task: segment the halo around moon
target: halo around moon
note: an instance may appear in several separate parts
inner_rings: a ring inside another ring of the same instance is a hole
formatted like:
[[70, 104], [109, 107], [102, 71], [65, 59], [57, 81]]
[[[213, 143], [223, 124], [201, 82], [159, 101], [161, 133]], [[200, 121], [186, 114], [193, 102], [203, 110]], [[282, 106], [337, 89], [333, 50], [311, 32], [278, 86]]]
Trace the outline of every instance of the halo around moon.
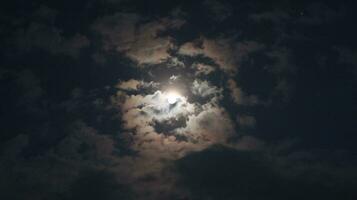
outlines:
[[169, 104], [174, 104], [179, 100], [180, 100], [181, 97], [177, 92], [173, 91], [169, 91], [166, 95], [166, 99]]

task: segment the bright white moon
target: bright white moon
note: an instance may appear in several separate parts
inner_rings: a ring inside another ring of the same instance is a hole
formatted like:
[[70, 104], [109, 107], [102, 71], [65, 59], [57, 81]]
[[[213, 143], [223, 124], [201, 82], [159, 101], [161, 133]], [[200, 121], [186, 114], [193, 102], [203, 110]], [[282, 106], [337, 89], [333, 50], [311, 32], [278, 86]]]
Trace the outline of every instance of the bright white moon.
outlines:
[[172, 92], [167, 93], [166, 97], [169, 104], [174, 104], [180, 99], [180, 95], [176, 92], [170, 91]]

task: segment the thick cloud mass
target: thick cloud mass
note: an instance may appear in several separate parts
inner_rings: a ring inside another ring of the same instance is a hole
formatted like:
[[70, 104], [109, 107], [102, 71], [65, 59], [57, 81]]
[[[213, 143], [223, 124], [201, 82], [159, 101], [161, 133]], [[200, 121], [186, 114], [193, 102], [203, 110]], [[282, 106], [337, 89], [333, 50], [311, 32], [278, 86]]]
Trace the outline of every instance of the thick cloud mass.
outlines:
[[[308, 1], [269, 2], [216, 0], [183, 1], [105, 0], [63, 2], [23, 1], [14, 0], [0, 6], [0, 50], [0, 199], [66, 200], [77, 199], [193, 200], [274, 199], [357, 199], [356, 116], [357, 60], [355, 18], [355, 3]], [[169, 94], [175, 94], [172, 100]]]

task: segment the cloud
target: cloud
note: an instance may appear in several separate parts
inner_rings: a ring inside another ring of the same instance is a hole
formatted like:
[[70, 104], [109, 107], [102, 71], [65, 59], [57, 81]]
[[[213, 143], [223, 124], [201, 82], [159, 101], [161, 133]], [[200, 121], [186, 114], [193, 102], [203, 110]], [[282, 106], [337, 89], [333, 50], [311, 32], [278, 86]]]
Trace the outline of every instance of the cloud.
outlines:
[[143, 89], [153, 88], [157, 88], [160, 84], [152, 81], [151, 82], [139, 81], [135, 79], [131, 79], [127, 81], [120, 81], [116, 86], [116, 88], [128, 91], [137, 91]]
[[[135, 157], [128, 156], [124, 158], [119, 159], [120, 166], [117, 170], [119, 175], [129, 182], [136, 194], [139, 194], [138, 199], [162, 199], [171, 198], [179, 196], [187, 196], [187, 192], [176, 187], [176, 172], [171, 169], [171, 163], [185, 156], [191, 152], [203, 150], [213, 144], [221, 144], [228, 145], [229, 141], [235, 134], [234, 123], [230, 118], [226, 110], [219, 105], [216, 99], [221, 95], [222, 89], [213, 85], [206, 80], [193, 80], [191, 88], [194, 95], [207, 99], [207, 103], [203, 104], [196, 102], [189, 102], [189, 99], [183, 96], [176, 104], [172, 105], [168, 104], [165, 91], [160, 90], [166, 86], [160, 85], [155, 92], [140, 92], [140, 81], [132, 79], [127, 81], [123, 81], [118, 84], [118, 88], [127, 88], [127, 90], [119, 90], [116, 95], [112, 98], [113, 105], [121, 109], [122, 128], [127, 132], [126, 136], [130, 138], [130, 149], [136, 153]], [[239, 144], [240, 148], [253, 148], [257, 146], [254, 142], [244, 142], [245, 145]], [[169, 76], [169, 82], [180, 82], [182, 75]], [[137, 94], [131, 94], [130, 89], [136, 89]]]
[[239, 140], [235, 143], [229, 146], [230, 147], [235, 149], [238, 150], [252, 151], [256, 151], [264, 149], [266, 145], [265, 146], [265, 142], [255, 137], [248, 135], [243, 135], [243, 136], [239, 138]]
[[258, 43], [253, 41], [235, 42], [233, 38], [223, 38], [213, 39], [201, 38], [200, 40], [193, 42], [188, 42], [179, 47], [178, 53], [182, 55], [191, 56], [195, 56], [202, 55], [206, 57], [210, 58], [224, 71], [231, 74], [237, 72], [241, 61], [247, 57], [251, 53], [263, 49], [264, 45]]
[[[117, 94], [118, 98], [117, 104], [121, 107], [122, 112], [123, 128], [132, 133], [133, 140], [131, 147], [141, 155], [153, 159], [166, 158], [164, 159], [174, 160], [183, 156], [188, 152], [201, 149], [215, 143], [226, 143], [228, 138], [234, 134], [233, 124], [225, 110], [214, 103], [214, 101], [203, 105], [189, 103], [185, 97], [182, 97], [176, 104], [172, 105], [168, 104], [165, 92], [157, 91], [155, 93], [146, 95], [128, 95], [121, 92]], [[180, 125], [172, 124], [172, 126], [157, 126], [161, 123], [178, 123], [179, 120], [185, 122]], [[210, 93], [204, 95], [215, 94], [218, 90], [214, 86]], [[203, 86], [208, 86], [208, 83], [203, 82]]]
[[97, 19], [93, 25], [93, 29], [102, 35], [103, 39], [103, 47], [105, 51], [112, 50], [122, 53], [140, 65], [147, 64], [158, 64], [170, 58], [169, 50], [173, 48], [172, 38], [168, 36], [162, 36], [159, 34], [170, 29], [179, 29], [184, 23], [184, 21], [175, 19], [163, 18], [143, 23], [141, 16], [133, 13], [117, 13], [111, 16], [107, 16]]
[[[35, 115], [43, 112], [41, 104], [41, 101], [46, 94], [46, 91], [43, 86], [43, 83], [39, 76], [29, 69], [16, 70], [10, 69], [8, 70], [2, 70], [0, 73], [0, 80], [3, 81], [5, 88], [13, 87], [14, 89], [8, 91], [4, 90], [2, 95], [4, 96], [3, 100], [2, 109], [8, 111], [12, 109], [17, 112], [20, 112], [24, 114], [31, 114]], [[16, 120], [11, 118], [12, 115], [8, 115], [2, 119], [11, 121]], [[10, 125], [12, 123], [4, 123]]]
[[195, 73], [196, 76], [205, 75], [207, 75], [215, 71], [215, 68], [213, 66], [200, 63], [195, 63], [190, 67], [196, 70]]
[[120, 82], [117, 86], [117, 88], [125, 90], [138, 90], [138, 88], [140, 84], [140, 82], [134, 79], [129, 79], [131, 80]]
[[232, 15], [233, 11], [232, 7], [230, 5], [214, 0], [205, 0], [203, 3], [204, 6], [207, 7], [209, 11], [213, 14], [212, 18], [216, 21], [221, 22], [223, 21]]
[[77, 33], [69, 37], [63, 36], [62, 32], [59, 28], [54, 28], [45, 24], [38, 22], [31, 22], [26, 29], [19, 29], [15, 34], [15, 43], [20, 50], [26, 52], [30, 51], [34, 48], [40, 48], [49, 52], [53, 54], [62, 54], [70, 56], [74, 58], [78, 57], [81, 49], [89, 46], [90, 42], [88, 38], [84, 35]]
[[123, 199], [125, 200], [134, 199], [134, 194], [130, 187], [119, 182], [116, 177], [116, 174], [105, 170], [88, 170], [81, 173], [76, 181], [72, 184], [69, 192], [69, 196], [70, 196], [69, 200], [76, 200], [80, 199], [93, 200], [97, 199], [110, 200]]
[[239, 105], [255, 105], [259, 103], [258, 97], [254, 95], [247, 95], [238, 87], [236, 82], [232, 79], [229, 79], [227, 82], [228, 87], [231, 92], [231, 96], [234, 102]]
[[44, 96], [44, 91], [42, 87], [41, 88], [41, 83], [37, 76], [31, 71], [29, 70], [24, 70], [17, 73], [16, 83], [20, 86], [21, 90], [22, 88], [23, 95], [20, 101], [24, 104], [33, 103], [35, 103], [43, 94]]
[[[7, 155], [0, 154], [0, 174], [2, 178], [0, 181], [0, 187], [3, 192], [0, 195], [1, 198], [12, 199], [56, 199], [58, 195], [66, 197], [76, 194], [79, 195], [77, 186], [72, 185], [73, 183], [81, 180], [81, 176], [84, 171], [91, 170], [93, 176], [96, 172], [109, 173], [110, 167], [115, 163], [114, 148], [115, 142], [111, 136], [106, 135], [102, 135], [95, 129], [80, 121], [72, 123], [73, 126], [55, 143], [48, 149], [34, 156], [28, 152], [35, 151], [34, 145], [38, 144], [39, 139], [30, 134], [24, 135], [19, 135], [6, 143], [3, 147], [1, 152]], [[87, 184], [98, 184], [104, 180], [95, 180], [87, 179]], [[102, 191], [104, 186], [98, 185], [97, 191]], [[51, 136], [54, 138], [56, 133], [52, 131]], [[108, 196], [112, 192], [108, 190]], [[84, 188], [89, 185], [83, 185]], [[40, 129], [44, 127], [37, 127]]]
[[165, 172], [171, 161], [181, 158], [188, 152], [203, 149], [202, 145], [197, 145], [191, 142], [180, 139], [173, 131], [176, 125], [172, 124], [172, 129], [166, 126], [161, 129], [156, 126], [162, 122], [166, 125], [170, 122], [175, 123], [179, 120], [185, 122], [188, 115], [195, 113], [196, 105], [190, 104], [184, 97], [174, 105], [169, 105], [167, 101], [165, 92], [157, 91], [154, 94], [131, 95], [121, 92], [117, 95], [118, 97], [116, 102], [122, 111], [122, 116], [123, 128], [127, 131], [131, 141], [130, 147], [133, 151], [137, 152], [137, 156], [128, 156], [120, 159], [120, 165], [116, 170], [120, 176], [129, 181], [129, 184], [133, 186], [133, 190], [138, 194], [137, 199], [165, 199], [179, 193], [179, 190], [175, 189], [174, 184], [176, 179], [173, 171]]
[[[212, 85], [208, 81], [202, 80], [194, 80], [192, 87], [192, 93], [202, 98], [206, 98], [208, 102], [202, 106], [199, 102], [191, 103], [183, 96], [180, 97], [176, 104], [168, 104], [166, 93], [159, 90], [153, 93], [145, 94], [130, 95], [125, 91], [119, 91], [113, 99], [113, 103], [119, 106], [122, 114], [123, 128], [130, 132], [133, 132], [133, 141], [132, 148], [136, 151], [143, 155], [158, 157], [162, 156], [168, 159], [173, 159], [183, 155], [195, 149], [201, 149], [213, 143], [226, 143], [228, 138], [232, 136], [234, 132], [233, 123], [224, 109], [217, 104], [217, 98], [221, 97], [222, 89]], [[133, 79], [128, 81], [120, 83], [118, 87], [136, 89], [140, 86], [140, 82]], [[171, 145], [170, 147], [162, 144], [167, 143]], [[175, 124], [167, 125], [170, 121]], [[177, 125], [180, 120], [182, 125]], [[162, 123], [166, 123], [165, 127]]]
[[[122, 94], [123, 102], [118, 102], [122, 110], [123, 127], [129, 131], [132, 130], [135, 134], [132, 148], [144, 154], [154, 154], [150, 156], [156, 156], [175, 153], [175, 151], [160, 151], [161, 148], [175, 148], [175, 146], [181, 146], [185, 143], [176, 141], [175, 136], [167, 136], [167, 134], [161, 134], [156, 132], [155, 127], [155, 123], [181, 118], [181, 117], [186, 118], [191, 113], [195, 112], [195, 105], [188, 103], [184, 97], [180, 98], [177, 103], [172, 105], [167, 102], [166, 93], [158, 91], [153, 94], [149, 94], [144, 96], [140, 95], [130, 95]], [[171, 146], [162, 145], [162, 142], [171, 143]]]
[[272, 170], [268, 163], [257, 154], [252, 153], [248, 151], [240, 151], [220, 146], [214, 146], [212, 147], [200, 152], [193, 153], [177, 161], [176, 165], [179, 175], [179, 186], [186, 188], [190, 191], [190, 195], [188, 198], [194, 199], [200, 197], [204, 199], [222, 199], [222, 195], [226, 199], [238, 199], [247, 197], [259, 199], [262, 196], [272, 198], [268, 195], [274, 195], [280, 193], [270, 192], [273, 190], [275, 191], [280, 189], [283, 182], [279, 176]]
[[166, 63], [165, 63], [168, 68], [173, 67], [180, 67], [184, 68], [185, 66], [184, 62], [183, 62], [176, 57], [170, 57], [167, 61]]
[[5, 160], [10, 160], [18, 158], [16, 157], [20, 155], [21, 155], [22, 151], [27, 147], [29, 143], [29, 139], [28, 135], [20, 134], [18, 135], [4, 143], [3, 146], [4, 146], [1, 153], [2, 153], [2, 159]]
[[[223, 198], [228, 199], [259, 199], [263, 198], [272, 199], [314, 199], [318, 198], [329, 199], [335, 199], [340, 197], [344, 197], [348, 199], [353, 199], [353, 187], [346, 187], [346, 183], [339, 182], [340, 176], [336, 175], [336, 169], [332, 164], [318, 165], [319, 161], [307, 160], [301, 163], [295, 168], [284, 167], [284, 164], [287, 160], [289, 156], [285, 157], [265, 153], [261, 151], [255, 151], [239, 150], [222, 146], [216, 145], [202, 151], [192, 153], [176, 161], [175, 166], [179, 175], [177, 187], [188, 190], [187, 199], [207, 199], [218, 200]], [[353, 176], [357, 174], [353, 172], [343, 176], [348, 179], [347, 183], [354, 185], [352, 179], [346, 177]], [[307, 173], [313, 179], [306, 178]], [[348, 166], [344, 170], [349, 171]], [[297, 159], [302, 161], [303, 159]]]
[[183, 55], [192, 56], [196, 56], [202, 54], [204, 54], [203, 48], [202, 44], [198, 43], [191, 42], [187, 42], [180, 46], [178, 53]]
[[254, 127], [256, 124], [256, 118], [255, 120], [254, 116], [246, 115], [238, 115], [237, 118], [237, 120], [240, 126], [243, 127]]
[[267, 11], [260, 13], [258, 13], [252, 14], [248, 17], [254, 21], [258, 22], [267, 21], [271, 21], [275, 23], [280, 23], [287, 20], [290, 20], [291, 16], [287, 13], [282, 11], [276, 10], [278, 11]]
[[190, 42], [185, 44], [181, 46], [178, 53], [184, 55], [192, 56], [203, 55], [207, 57], [212, 59], [222, 70], [227, 71], [235, 71], [237, 70], [235, 64], [234, 58], [232, 54], [233, 52], [232, 46], [230, 45], [231, 41], [228, 40], [230, 39], [220, 39], [212, 40], [203, 38], [201, 44], [199, 45]]
[[276, 74], [279, 74], [296, 73], [296, 66], [291, 62], [292, 54], [291, 56], [291, 51], [289, 48], [283, 47], [279, 47], [275, 48], [271, 51], [267, 52], [267, 56], [274, 59], [275, 62], [274, 65], [270, 66], [270, 71]]
[[56, 10], [45, 5], [40, 5], [40, 7], [36, 10], [35, 10], [33, 14], [34, 18], [36, 18], [51, 24], [53, 24], [59, 12]]
[[157, 119], [166, 118], [180, 114], [185, 114], [193, 112], [193, 105], [188, 102], [185, 97], [180, 97], [175, 105], [170, 105], [167, 101], [166, 92], [156, 91], [155, 93], [146, 95], [145, 96], [139, 95], [125, 95], [125, 101], [121, 105], [122, 111], [126, 111], [137, 108], [140, 108], [140, 111], [142, 111], [148, 115], [148, 117], [153, 117]]
[[195, 79], [193, 83], [191, 89], [193, 94], [202, 97], [215, 96], [219, 96], [222, 91], [222, 90], [215, 86], [212, 86], [208, 81], [204, 80], [204, 81]]
[[[114, 145], [114, 141], [110, 136], [106, 135], [100, 135], [97, 130], [80, 121], [73, 123], [73, 128], [72, 133], [66, 137], [56, 146], [55, 151], [59, 157], [64, 157], [68, 159], [72, 159], [78, 162], [83, 161], [81, 162], [109, 161], [113, 159]], [[90, 158], [90, 160], [86, 159]]]
[[186, 123], [187, 125], [186, 127], [177, 129], [177, 133], [182, 134], [188, 137], [192, 142], [197, 143], [203, 143], [206, 147], [208, 143], [209, 144], [220, 143], [226, 143], [228, 138], [232, 136], [234, 132], [233, 124], [228, 115], [224, 109], [211, 104], [207, 104], [202, 106], [202, 112], [200, 112], [196, 115], [190, 115]]
[[92, 27], [93, 29], [102, 35], [103, 39], [103, 46], [104, 50], [109, 50], [119, 48], [119, 50], [124, 50], [128, 49], [130, 44], [134, 42], [134, 37], [136, 29], [136, 24], [139, 23], [140, 18], [141, 17], [134, 13], [116, 13], [116, 14], [99, 18], [95, 21]]
[[353, 51], [347, 48], [341, 47], [335, 47], [339, 54], [339, 63], [347, 64], [352, 65], [352, 73], [354, 74], [354, 78], [357, 79], [357, 52], [355, 51]]
[[274, 94], [272, 95], [280, 95], [285, 102], [289, 101], [291, 97], [291, 93], [293, 92], [293, 88], [295, 83], [295, 77], [297, 73], [297, 69], [296, 65], [292, 62], [292, 57], [291, 50], [287, 48], [283, 47], [278, 47], [280, 48], [275, 48], [271, 51], [267, 53], [267, 56], [273, 59], [274, 60], [274, 64], [270, 65], [267, 69], [274, 75], [276, 80], [276, 84], [273, 92]]

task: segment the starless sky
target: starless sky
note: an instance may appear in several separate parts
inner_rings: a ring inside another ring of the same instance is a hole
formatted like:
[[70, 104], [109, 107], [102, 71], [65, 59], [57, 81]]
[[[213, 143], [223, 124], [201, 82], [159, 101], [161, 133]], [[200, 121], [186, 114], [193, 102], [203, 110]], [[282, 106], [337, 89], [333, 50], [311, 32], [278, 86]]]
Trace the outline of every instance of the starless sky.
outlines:
[[0, 100], [0, 199], [9, 200], [93, 200], [227, 200], [344, 199], [357, 199], [357, 131], [357, 52], [356, 3], [336, 1], [303, 1], [209, 0], [176, 1], [116, 0], [36, 1], [13, 0], [0, 3]]

